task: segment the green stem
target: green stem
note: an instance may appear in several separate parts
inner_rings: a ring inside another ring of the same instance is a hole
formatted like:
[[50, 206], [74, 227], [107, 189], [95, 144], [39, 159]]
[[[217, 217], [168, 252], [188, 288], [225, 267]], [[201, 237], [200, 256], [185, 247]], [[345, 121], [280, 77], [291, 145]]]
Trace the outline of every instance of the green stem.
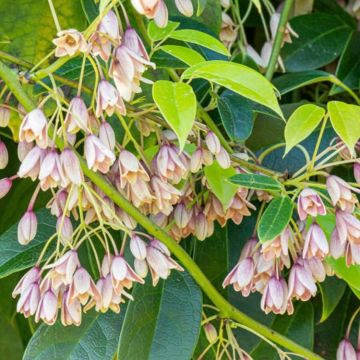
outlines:
[[[305, 348], [293, 341], [251, 318], [234, 307], [220, 294], [185, 250], [169, 235], [144, 215], [127, 200], [101, 175], [90, 170], [87, 166], [83, 158], [79, 155], [80, 164], [84, 174], [108, 196], [114, 203], [120, 207], [136, 220], [138, 223], [152, 235], [164, 243], [169, 249], [179, 260], [189, 272], [209, 298], [220, 311], [220, 315], [225, 318], [230, 318], [243, 324], [255, 332], [280, 345], [308, 359], [313, 360], [323, 359], [320, 356]], [[0, 62], [0, 76], [19, 101], [24, 107], [26, 111], [31, 111], [37, 106], [28, 96], [21, 86], [15, 73], [10, 70], [7, 66]], [[61, 149], [63, 146], [63, 142], [60, 138], [56, 143]]]
[[277, 31], [274, 42], [273, 47], [268, 66], [266, 72], [265, 76], [268, 80], [272, 79], [276, 66], [276, 65], [280, 52], [284, 36], [289, 14], [294, 0], [285, 0], [285, 2], [281, 14]]

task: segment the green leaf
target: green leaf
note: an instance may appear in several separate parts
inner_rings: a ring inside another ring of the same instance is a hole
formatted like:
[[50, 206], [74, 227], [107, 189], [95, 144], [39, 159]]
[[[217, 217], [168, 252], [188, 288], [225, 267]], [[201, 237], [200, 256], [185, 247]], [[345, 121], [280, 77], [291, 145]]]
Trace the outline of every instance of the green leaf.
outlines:
[[89, 24], [99, 15], [99, 10], [94, 1], [95, 0], [81, 0], [81, 4], [86, 17]]
[[327, 277], [324, 282], [318, 284], [320, 289], [322, 300], [322, 313], [321, 318], [319, 322], [325, 322], [333, 312], [339, 303], [341, 299], [344, 294], [346, 287], [346, 283], [342, 280], [334, 276], [332, 277]]
[[125, 317], [119, 341], [118, 354], [118, 359], [135, 360], [143, 359], [152, 360], [186, 360], [190, 359], [199, 337], [202, 305], [202, 295], [200, 290], [188, 273], [181, 273], [175, 270], [166, 281], [161, 281], [156, 287], [152, 286], [151, 281], [146, 281], [145, 285], [135, 285], [133, 292], [134, 301], [129, 304]]
[[278, 236], [285, 228], [288, 224], [291, 218], [293, 209], [293, 203], [291, 199], [287, 196], [281, 196], [273, 199], [267, 207], [262, 216], [259, 222], [258, 229], [258, 235], [260, 242], [264, 243], [264, 242], [272, 240]]
[[235, 141], [240, 142], [245, 141], [251, 134], [253, 127], [253, 110], [250, 105], [248, 100], [235, 93], [228, 91], [224, 91], [218, 99], [218, 109], [222, 122], [227, 133], [229, 137]]
[[282, 187], [279, 181], [268, 176], [263, 175], [259, 174], [236, 174], [228, 179], [231, 183], [239, 185], [239, 186], [248, 188], [269, 191], [280, 191]]
[[[354, 31], [350, 37], [342, 54], [339, 60], [338, 65], [336, 70], [336, 74], [337, 78], [341, 80], [347, 86], [352, 89], [359, 89], [360, 69], [360, 32]], [[330, 96], [335, 94], [343, 91], [343, 89], [334, 85], [330, 92]]]
[[38, 220], [38, 231], [36, 236], [29, 244], [24, 246], [19, 244], [17, 240], [17, 224], [12, 226], [0, 236], [0, 278], [7, 276], [11, 274], [28, 268], [35, 264], [46, 241], [53, 235], [56, 230], [55, 226], [56, 222], [56, 218], [50, 215], [48, 210], [43, 209], [35, 213]]
[[340, 54], [352, 29], [350, 26], [344, 23], [338, 16], [321, 13], [313, 13], [313, 14], [297, 16], [290, 21], [292, 28], [299, 36], [298, 38], [292, 37], [292, 44], [286, 44], [282, 50], [282, 54], [286, 70], [292, 72], [308, 70], [319, 68], [335, 60]]
[[292, 73], [289, 73], [276, 77], [273, 81], [274, 86], [277, 88], [281, 95], [283, 95], [296, 89], [309, 85], [316, 83], [327, 81], [331, 81], [334, 76], [324, 71], [316, 70], [312, 70], [308, 71], [304, 71]]
[[153, 20], [149, 22], [147, 30], [149, 36], [151, 40], [155, 41], [159, 41], [168, 38], [169, 36], [180, 24], [177, 22], [168, 21], [168, 23], [166, 27], [162, 28], [158, 27]]
[[[311, 302], [298, 302], [293, 315], [288, 315], [276, 316], [272, 325], [272, 329], [287, 337], [308, 349], [312, 349], [314, 344], [314, 310]], [[275, 349], [263, 341], [255, 350], [250, 353], [253, 359], [277, 360], [279, 357]]]
[[288, 153], [292, 148], [310, 135], [316, 128], [319, 124], [323, 118], [325, 114], [325, 109], [316, 105], [312, 104], [306, 104], [297, 108], [292, 114], [286, 124], [285, 131], [285, 137], [286, 147], [284, 155]]
[[231, 167], [227, 169], [222, 168], [217, 161], [214, 161], [213, 164], [204, 168], [204, 172], [208, 183], [211, 190], [221, 202], [226, 209], [230, 202], [233, 198], [239, 186], [230, 183], [226, 180], [230, 177], [236, 174], [236, 170]]
[[204, 62], [205, 60], [202, 55], [201, 55], [196, 51], [190, 48], [182, 46], [172, 45], [165, 45], [158, 48], [182, 61], [190, 66], [194, 65], [201, 62]]
[[356, 143], [360, 137], [360, 106], [349, 104], [344, 103], [339, 101], [330, 101], [327, 106], [330, 117], [331, 122], [334, 129], [338, 135], [344, 142], [348, 147], [350, 151], [353, 151]]
[[49, 326], [42, 324], [37, 330], [31, 339], [26, 349], [23, 360], [77, 360], [81, 359], [92, 360], [112, 360], [115, 352], [123, 319], [123, 313], [117, 314], [110, 311], [103, 314], [92, 311], [83, 315], [82, 324], [78, 327], [74, 326], [64, 327], [58, 320], [54, 326]]
[[158, 107], [165, 119], [177, 135], [179, 140], [180, 150], [182, 150], [195, 120], [196, 110], [196, 97], [190, 85], [183, 83], [176, 83], [164, 80], [161, 80], [154, 83], [152, 91], [154, 101]]
[[[35, 64], [54, 48], [52, 41], [56, 34], [56, 30], [49, 6], [48, 0], [38, 0], [34, 1], [28, 0], [18, 0], [14, 1], [0, 1], [0, 16], [1, 20], [0, 25], [1, 42], [0, 49]], [[82, 31], [86, 26], [87, 21], [82, 9], [81, 2], [77, 0], [57, 0], [54, 4], [62, 29], [74, 28]]]
[[255, 102], [263, 105], [269, 108], [282, 117], [283, 117], [282, 113], [275, 95], [274, 89], [271, 83], [266, 78], [256, 71], [241, 64], [218, 60], [214, 60], [198, 64], [189, 68], [183, 73], [182, 78], [185, 79], [202, 78], [210, 81], [227, 88]]
[[212, 36], [205, 33], [197, 30], [187, 29], [177, 30], [171, 33], [169, 37], [178, 40], [195, 44], [200, 45], [204, 47], [229, 57], [229, 53], [226, 47], [218, 40]]

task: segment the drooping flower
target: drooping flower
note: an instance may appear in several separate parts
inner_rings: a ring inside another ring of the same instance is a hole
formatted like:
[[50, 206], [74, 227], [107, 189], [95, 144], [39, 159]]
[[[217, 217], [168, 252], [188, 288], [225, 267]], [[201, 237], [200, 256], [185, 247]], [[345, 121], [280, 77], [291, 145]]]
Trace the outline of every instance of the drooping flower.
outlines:
[[37, 219], [35, 213], [30, 209], [26, 211], [26, 212], [23, 216], [19, 222], [18, 227], [17, 236], [18, 234], [18, 241], [21, 245], [25, 245], [35, 238], [37, 231]]
[[12, 186], [13, 181], [9, 178], [4, 178], [0, 180], [0, 199], [6, 196], [7, 194], [10, 190]]
[[99, 82], [97, 94], [97, 105], [95, 113], [99, 118], [104, 111], [109, 117], [117, 110], [120, 114], [125, 115], [126, 111], [125, 105], [123, 101], [116, 88], [112, 84], [107, 81], [103, 79]]
[[49, 288], [43, 292], [40, 299], [35, 316], [35, 322], [39, 322], [40, 319], [48, 325], [53, 325], [57, 319], [58, 307], [58, 302], [57, 297], [51, 288]]
[[221, 145], [219, 140], [217, 136], [211, 131], [209, 131], [206, 136], [205, 139], [206, 144], [210, 152], [214, 155], [218, 154], [219, 153], [221, 149]]
[[[271, 15], [270, 20], [270, 27], [272, 38], [274, 39], [278, 31], [278, 28], [281, 14], [277, 12], [275, 12]], [[291, 35], [292, 37], [298, 38], [299, 36], [292, 28], [289, 23], [287, 23], [284, 30], [284, 35], [281, 47], [282, 46], [286, 43], [292, 43]]]
[[38, 146], [42, 148], [46, 148], [48, 143], [47, 132], [47, 120], [43, 112], [38, 107], [27, 114], [24, 118], [21, 124], [19, 132], [19, 139], [22, 143], [22, 141], [30, 142], [35, 141]]
[[66, 183], [69, 182], [79, 186], [83, 183], [84, 179], [79, 160], [75, 153], [68, 147], [61, 152], [60, 157], [60, 162], [64, 177]]
[[0, 127], [7, 127], [9, 124], [11, 113], [9, 108], [0, 105]]
[[80, 301], [78, 299], [72, 300], [70, 298], [70, 293], [68, 288], [63, 292], [62, 296], [61, 307], [61, 322], [63, 326], [67, 326], [72, 325], [78, 326], [81, 324], [82, 314], [82, 310]]
[[339, 360], [357, 360], [357, 355], [353, 346], [349, 340], [347, 339], [343, 339], [339, 344], [336, 355], [336, 359]]
[[222, 21], [221, 28], [219, 36], [220, 39], [225, 46], [230, 49], [236, 40], [236, 39], [238, 35], [238, 31], [233, 21], [229, 15], [226, 12], [222, 12]]
[[316, 257], [322, 260], [329, 252], [329, 247], [328, 242], [324, 233], [320, 226], [315, 222], [310, 225], [310, 227], [306, 233], [304, 246], [303, 251], [303, 258], [309, 258]]
[[341, 243], [348, 241], [352, 244], [360, 245], [360, 220], [345, 211], [338, 210], [336, 213], [336, 227]]
[[30, 177], [33, 181], [38, 177], [40, 169], [40, 166], [47, 152], [47, 151], [37, 146], [36, 146], [32, 149], [31, 149], [22, 162], [19, 169], [18, 174], [19, 178]]
[[276, 314], [284, 314], [288, 310], [291, 314], [293, 311], [292, 303], [288, 301], [288, 287], [285, 280], [276, 276], [272, 276], [268, 281], [262, 296], [261, 303], [261, 308], [267, 315], [270, 311]]
[[101, 172], [105, 174], [109, 171], [110, 166], [114, 163], [115, 159], [114, 153], [110, 150], [94, 135], [91, 134], [86, 137], [85, 144], [85, 157], [89, 168], [95, 171], [99, 170]]
[[86, 105], [84, 101], [81, 97], [77, 96], [72, 99], [69, 106], [68, 112], [65, 118], [64, 123], [67, 130], [69, 134], [74, 134], [81, 130], [88, 132], [90, 127], [90, 119], [88, 111]]
[[194, 173], [198, 172], [202, 167], [203, 166], [208, 166], [212, 164], [213, 162], [213, 157], [210, 151], [201, 147], [198, 147], [195, 152], [191, 155], [190, 164], [190, 170], [193, 174]]
[[57, 33], [57, 38], [52, 41], [56, 46], [55, 55], [56, 57], [71, 56], [75, 55], [78, 52], [85, 52], [88, 50], [88, 46], [84, 37], [78, 30], [74, 29], [70, 29], [66, 30], [62, 30]]
[[130, 250], [134, 257], [139, 260], [144, 260], [146, 257], [147, 252], [146, 249], [146, 245], [145, 241], [140, 238], [139, 236], [134, 233], [131, 235], [130, 242]]
[[118, 165], [119, 163], [120, 182], [121, 188], [125, 187], [126, 183], [135, 184], [138, 179], [147, 182], [150, 180], [148, 173], [145, 170], [143, 166], [134, 154], [126, 150], [122, 150], [119, 155], [119, 160]]
[[44, 192], [50, 188], [53, 188], [59, 186], [65, 186], [66, 184], [65, 178], [61, 164], [60, 160], [60, 156], [57, 151], [53, 149], [47, 153], [42, 162], [40, 168], [39, 177], [41, 188]]
[[194, 11], [192, 1], [190, 0], [175, 0], [175, 4], [180, 13], [184, 15], [185, 16], [190, 17], [192, 16]]
[[306, 219], [308, 215], [315, 217], [319, 215], [326, 215], [326, 209], [319, 195], [313, 190], [309, 188], [305, 188], [300, 192], [298, 199], [298, 211], [299, 217], [302, 221]]
[[149, 19], [154, 19], [155, 23], [160, 27], [164, 27], [167, 25], [168, 17], [168, 11], [166, 6], [163, 0], [131, 0], [131, 2], [134, 7], [139, 14], [144, 15]]

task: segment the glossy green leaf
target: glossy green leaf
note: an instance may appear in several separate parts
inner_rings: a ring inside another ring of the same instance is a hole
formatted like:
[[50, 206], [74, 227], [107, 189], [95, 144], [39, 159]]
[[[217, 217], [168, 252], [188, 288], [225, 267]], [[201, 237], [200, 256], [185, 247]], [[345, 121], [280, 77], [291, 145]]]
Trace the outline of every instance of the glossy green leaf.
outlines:
[[282, 187], [280, 182], [277, 180], [268, 176], [263, 175], [259, 174], [247, 174], [241, 173], [243, 174], [237, 174], [229, 178], [230, 182], [246, 188], [262, 190], [269, 191], [280, 191]]
[[173, 39], [182, 41], [203, 46], [204, 47], [226, 56], [230, 55], [227, 48], [218, 40], [212, 36], [200, 31], [187, 29], [177, 30], [171, 33], [169, 37]]
[[326, 321], [333, 312], [339, 303], [344, 294], [346, 287], [346, 283], [342, 280], [335, 276], [331, 277], [327, 277], [324, 282], [318, 284], [321, 294], [323, 307], [322, 305], [322, 313], [321, 317], [320, 322]]
[[309, 85], [316, 83], [327, 81], [332, 81], [333, 75], [328, 73], [324, 71], [316, 70], [311, 70], [309, 71], [304, 71], [292, 73], [287, 73], [283, 75], [276, 77], [273, 81], [274, 86], [277, 88], [281, 95], [283, 95], [296, 89]]
[[221, 202], [226, 209], [230, 202], [233, 198], [239, 186], [232, 184], [226, 180], [230, 177], [236, 174], [236, 170], [231, 167], [227, 169], [222, 168], [217, 161], [214, 161], [213, 164], [204, 168], [204, 172], [208, 183], [211, 190]]
[[95, 0], [81, 0], [81, 4], [86, 17], [89, 24], [99, 15], [99, 10], [94, 1]]
[[190, 48], [182, 46], [172, 45], [164, 45], [159, 48], [160, 49], [169, 54], [177, 58], [190, 66], [194, 65], [201, 62], [204, 62], [205, 60], [202, 55], [201, 55], [196, 51]]
[[282, 113], [275, 95], [274, 89], [271, 83], [266, 78], [256, 71], [243, 65], [219, 60], [214, 60], [192, 66], [183, 73], [182, 78], [187, 79], [202, 78], [227, 88], [253, 101], [269, 108], [282, 117]]
[[136, 285], [132, 293], [134, 301], [129, 303], [125, 317], [119, 341], [118, 352], [118, 359], [135, 360], [143, 359], [152, 360], [186, 360], [190, 359], [199, 337], [202, 305], [202, 295], [200, 290], [187, 272], [181, 273], [175, 270], [166, 281], [161, 281], [156, 287], [152, 286], [150, 279], [143, 285]]
[[153, 20], [149, 22], [147, 30], [149, 36], [151, 40], [155, 41], [159, 41], [167, 38], [179, 25], [179, 23], [177, 22], [168, 21], [167, 26], [163, 28], [158, 27]]
[[[337, 78], [341, 80], [347, 86], [352, 89], [358, 89], [360, 84], [360, 32], [354, 31], [350, 37], [341, 56], [336, 70], [336, 74]], [[344, 90], [339, 87], [333, 86], [330, 92], [331, 96]]]
[[314, 14], [303, 15], [293, 18], [290, 22], [293, 29], [299, 36], [298, 38], [292, 37], [292, 44], [286, 44], [282, 50], [282, 54], [286, 70], [292, 72], [316, 69], [321, 67], [335, 60], [340, 54], [352, 29], [349, 25], [344, 22], [337, 16], [321, 13], [312, 13]]
[[42, 324], [37, 330], [30, 341], [26, 349], [23, 360], [77, 360], [81, 359], [92, 360], [113, 360], [124, 315], [123, 313], [117, 314], [110, 311], [103, 314], [92, 311], [83, 315], [82, 323], [79, 327], [73, 326], [65, 327], [58, 321], [54, 326], [49, 326]]
[[180, 148], [182, 150], [195, 120], [196, 110], [196, 97], [190, 85], [183, 83], [176, 83], [164, 80], [161, 80], [154, 83], [152, 91], [153, 98], [159, 109], [167, 122], [178, 136]]
[[260, 242], [264, 243], [264, 242], [272, 240], [279, 235], [285, 228], [288, 224], [291, 218], [293, 209], [293, 203], [291, 199], [287, 196], [280, 196], [272, 200], [265, 210], [259, 222], [258, 229], [258, 235]]
[[334, 129], [340, 138], [341, 138], [352, 152], [356, 143], [360, 137], [360, 106], [355, 105], [351, 104], [347, 104], [339, 101], [330, 101], [327, 106], [330, 117], [331, 123]]
[[[0, 25], [1, 40], [0, 49], [19, 57], [32, 63], [36, 63], [55, 47], [51, 42], [56, 35], [56, 30], [49, 6], [48, 0], [18, 0], [14, 1], [0, 1], [0, 16], [1, 20]], [[83, 11], [80, 0], [57, 0], [54, 4], [59, 20], [60, 24], [63, 29], [74, 28], [82, 31], [86, 26], [87, 20]]]
[[325, 114], [325, 109], [316, 105], [312, 104], [306, 104], [297, 108], [292, 114], [288, 120], [285, 127], [285, 139], [286, 145], [285, 154], [287, 154], [292, 148], [310, 135], [316, 128], [319, 124], [323, 118]]
[[251, 134], [253, 127], [253, 110], [250, 105], [248, 100], [235, 93], [228, 91], [224, 91], [218, 99], [218, 109], [221, 119], [225, 129], [230, 138], [238, 142], [245, 141]]
[[24, 246], [19, 244], [17, 240], [17, 223], [11, 227], [0, 236], [0, 278], [25, 269], [34, 265], [38, 259], [40, 253], [43, 248], [46, 241], [53, 235], [55, 231], [56, 218], [50, 215], [48, 210], [43, 209], [37, 212], [36, 213], [38, 221], [38, 231], [36, 236], [29, 244]]
[[[294, 314], [289, 316], [289, 315], [276, 316], [271, 328], [285, 336], [293, 340], [298, 344], [303, 346], [308, 349], [312, 349], [314, 345], [314, 310], [311, 302], [300, 302], [296, 304]], [[275, 360], [279, 359], [277, 352], [269, 344], [262, 342], [255, 350], [250, 353], [253, 359]]]

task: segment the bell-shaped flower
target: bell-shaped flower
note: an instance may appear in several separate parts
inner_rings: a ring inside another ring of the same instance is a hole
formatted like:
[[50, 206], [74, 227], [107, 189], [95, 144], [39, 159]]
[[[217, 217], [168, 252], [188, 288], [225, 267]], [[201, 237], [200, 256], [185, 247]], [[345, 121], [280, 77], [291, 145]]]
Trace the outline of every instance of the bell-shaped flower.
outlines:
[[309, 188], [304, 188], [301, 192], [298, 197], [298, 211], [299, 217], [302, 221], [306, 219], [308, 215], [315, 217], [319, 215], [326, 215], [326, 209], [323, 202], [317, 192]]
[[261, 309], [267, 314], [271, 312], [278, 314], [284, 314], [288, 308], [288, 287], [285, 280], [276, 276], [272, 276], [268, 281], [262, 296], [261, 303]]
[[114, 115], [112, 114], [117, 110], [120, 114], [125, 115], [126, 111], [125, 105], [123, 101], [116, 88], [112, 84], [107, 81], [103, 79], [99, 82], [97, 94], [97, 105], [95, 114], [99, 118], [105, 111], [108, 116]]
[[307, 232], [306, 232], [304, 245], [303, 252], [303, 258], [307, 258], [309, 259], [313, 257], [318, 257], [321, 261], [329, 252], [329, 246], [325, 234], [321, 228], [318, 224], [314, 222], [310, 226]]
[[121, 188], [124, 188], [127, 183], [134, 184], [139, 179], [148, 182], [150, 179], [148, 174], [145, 170], [143, 166], [134, 154], [126, 150], [120, 151], [118, 163], [119, 164], [120, 182]]
[[40, 168], [39, 177], [41, 189], [44, 191], [48, 190], [49, 188], [53, 188], [59, 186], [66, 186], [66, 181], [61, 164], [60, 157], [56, 150], [52, 150], [47, 153], [42, 162]]
[[57, 319], [58, 307], [58, 301], [57, 297], [51, 288], [49, 288], [42, 293], [37, 309], [35, 316], [35, 323], [39, 322], [40, 319], [48, 325], [53, 325]]
[[18, 176], [21, 178], [29, 177], [34, 181], [39, 175], [40, 167], [45, 156], [47, 152], [47, 151], [37, 146], [33, 147], [30, 151], [25, 157], [21, 164], [18, 172]]
[[339, 344], [336, 354], [336, 360], [357, 360], [358, 358], [354, 348], [350, 341], [347, 339], [343, 339]]
[[73, 134], [81, 130], [88, 132], [90, 127], [90, 119], [88, 111], [86, 105], [84, 101], [81, 97], [77, 96], [72, 99], [70, 103], [69, 107], [64, 123], [66, 127], [68, 133]]
[[30, 142], [35, 141], [38, 146], [42, 148], [46, 148], [48, 143], [47, 132], [47, 120], [43, 112], [38, 107], [27, 114], [24, 118], [21, 124], [19, 132], [19, 139], [22, 143], [22, 141]]
[[61, 307], [61, 322], [63, 326], [67, 326], [72, 325], [78, 326], [81, 324], [82, 314], [82, 310], [80, 301], [77, 299], [70, 301], [70, 293], [68, 288], [63, 292], [62, 296]]
[[35, 214], [32, 210], [27, 210], [26, 212], [21, 219], [18, 224], [18, 229], [17, 233], [18, 237], [18, 242], [22, 245], [27, 245], [29, 242], [35, 238], [37, 231], [37, 218]]
[[69, 182], [75, 185], [80, 185], [84, 182], [84, 177], [81, 169], [79, 160], [75, 153], [69, 148], [65, 148], [60, 155], [60, 161], [63, 174], [65, 183]]
[[193, 14], [194, 10], [193, 5], [191, 0], [175, 0], [175, 4], [180, 13], [184, 15], [184, 16], [191, 17]]
[[130, 241], [130, 250], [134, 257], [139, 260], [144, 260], [146, 257], [147, 252], [146, 248], [146, 244], [145, 241], [140, 238], [137, 234], [133, 233], [131, 236]]
[[78, 52], [86, 52], [89, 48], [84, 37], [78, 30], [74, 29], [70, 29], [66, 30], [62, 30], [57, 33], [57, 38], [52, 41], [56, 45], [55, 54], [56, 57], [71, 56], [75, 55]]

